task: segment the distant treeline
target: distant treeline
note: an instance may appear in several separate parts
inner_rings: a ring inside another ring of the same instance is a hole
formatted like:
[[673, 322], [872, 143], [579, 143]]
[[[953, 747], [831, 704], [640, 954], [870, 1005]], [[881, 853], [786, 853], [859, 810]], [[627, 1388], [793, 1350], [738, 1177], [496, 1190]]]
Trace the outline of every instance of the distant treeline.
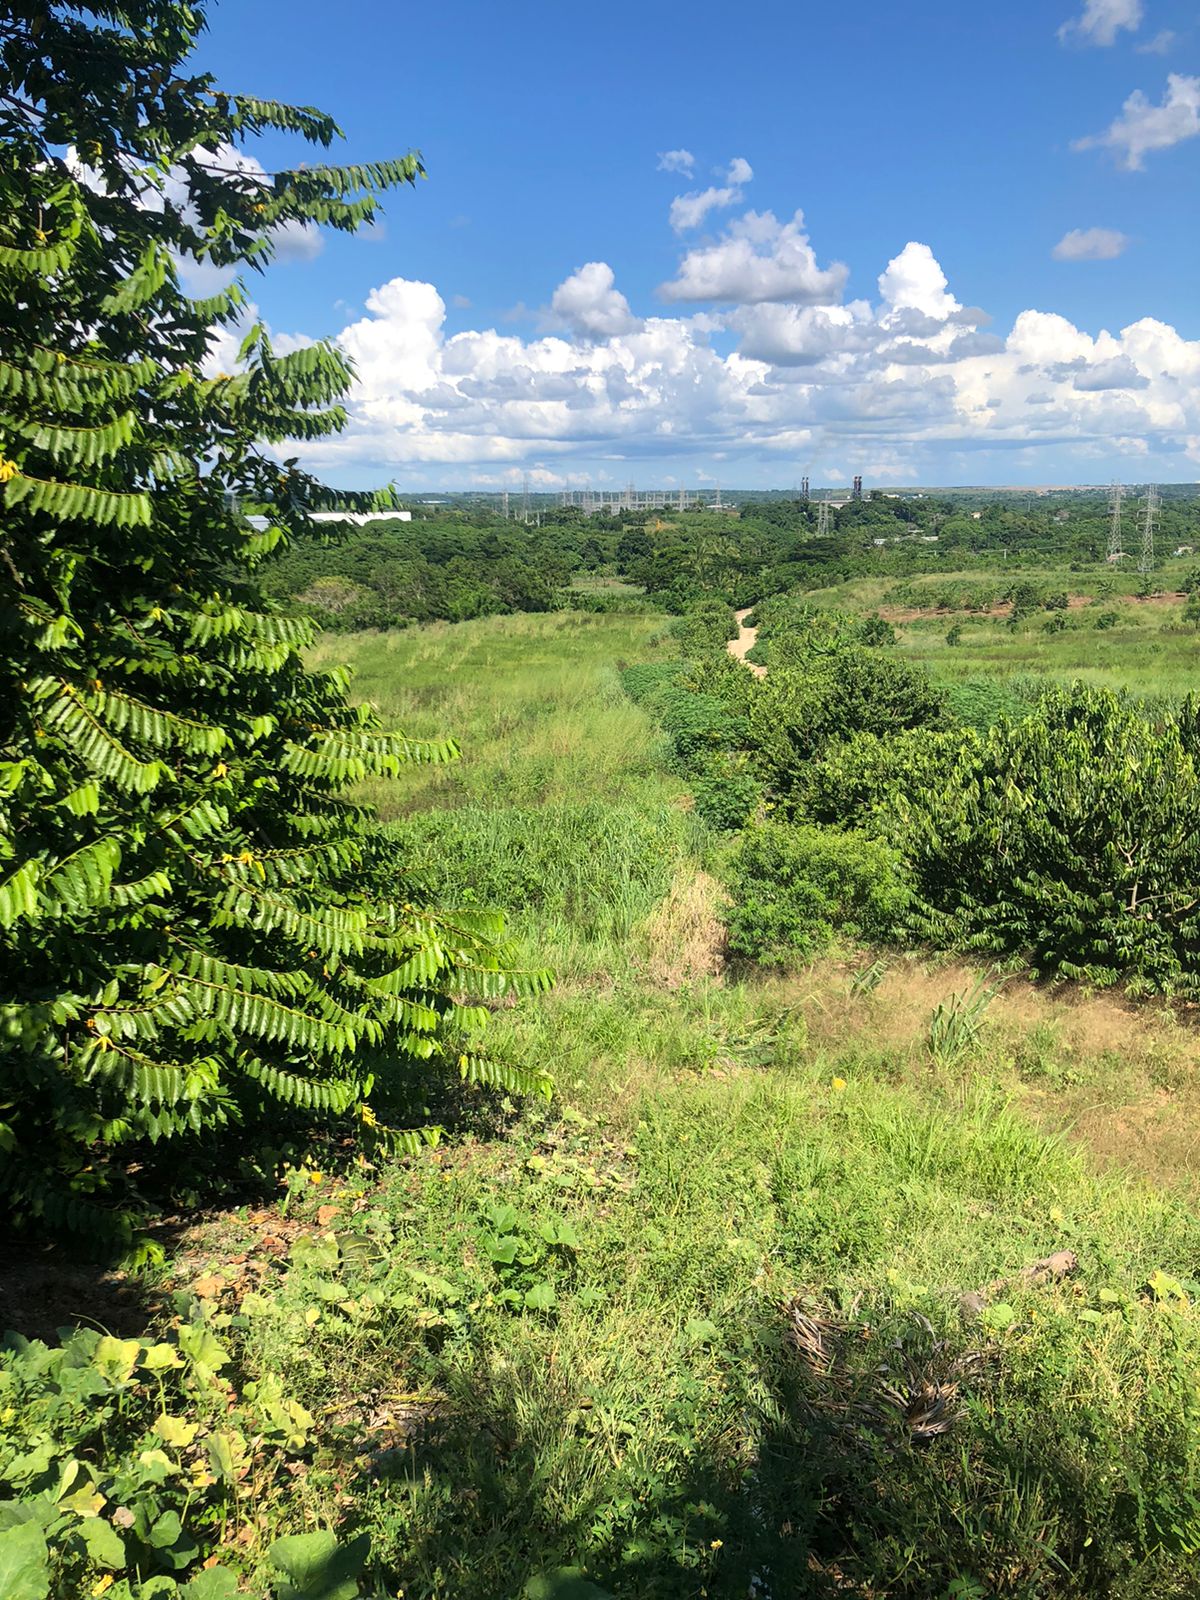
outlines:
[[[702, 598], [745, 607], [773, 594], [817, 589], [859, 578], [905, 578], [992, 567], [1002, 588], [1017, 571], [1054, 567], [1093, 571], [1106, 555], [1109, 519], [1105, 502], [993, 504], [972, 512], [949, 500], [903, 500], [878, 495], [830, 509], [828, 532], [818, 536], [819, 510], [816, 501], [776, 500], [747, 504], [740, 512], [638, 513], [588, 517], [575, 507], [542, 512], [539, 525], [501, 519], [489, 511], [465, 512], [432, 507], [409, 521], [328, 530], [297, 541], [267, 564], [263, 579], [270, 592], [338, 629], [386, 628], [435, 620], [457, 621], [512, 612], [578, 608], [601, 610], [636, 606], [640, 589], [647, 604], [679, 614]], [[1160, 510], [1156, 540], [1160, 557], [1200, 541], [1200, 500], [1175, 499]], [[1126, 521], [1130, 570], [1141, 547], [1132, 503]]]

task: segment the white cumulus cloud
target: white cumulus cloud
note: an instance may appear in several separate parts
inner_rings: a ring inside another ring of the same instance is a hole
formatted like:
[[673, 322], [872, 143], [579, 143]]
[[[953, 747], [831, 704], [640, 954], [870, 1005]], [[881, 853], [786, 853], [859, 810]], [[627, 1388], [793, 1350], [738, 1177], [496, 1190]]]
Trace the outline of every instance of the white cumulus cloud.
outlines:
[[826, 269], [820, 268], [804, 227], [803, 212], [797, 211], [789, 222], [781, 223], [772, 212], [750, 212], [733, 222], [719, 241], [690, 250], [682, 260], [676, 277], [660, 287], [659, 294], [667, 301], [710, 301], [750, 304], [765, 302], [831, 303], [840, 299], [849, 270], [838, 262]]
[[682, 174], [690, 176], [694, 168], [695, 162], [695, 156], [689, 151], [683, 148], [659, 153], [656, 170]]
[[934, 318], [943, 319], [960, 310], [959, 304], [949, 292], [945, 275], [929, 246], [918, 242], [909, 242], [901, 253], [890, 262], [878, 280], [881, 296], [892, 308], [916, 310]]
[[1142, 0], [1086, 0], [1080, 17], [1065, 22], [1058, 31], [1059, 40], [1067, 44], [1073, 42], [1104, 47], [1113, 46], [1120, 31], [1136, 31], [1141, 24], [1143, 13]]
[[1053, 259], [1063, 261], [1086, 261], [1115, 259], [1125, 251], [1131, 242], [1129, 236], [1118, 230], [1100, 227], [1074, 229], [1069, 231], [1056, 243], [1051, 252]]
[[574, 332], [586, 338], [604, 338], [631, 332], [638, 324], [624, 295], [616, 289], [613, 269], [606, 262], [589, 262], [557, 286], [551, 301], [551, 312]]
[[1200, 456], [1200, 343], [1149, 317], [1116, 331], [1089, 332], [1060, 315], [1028, 307], [1005, 334], [955, 292], [929, 244], [909, 240], [879, 272], [877, 297], [844, 301], [845, 266], [820, 266], [798, 213], [789, 223], [753, 211], [738, 219], [715, 244], [688, 252], [667, 298], [716, 304], [640, 318], [618, 289], [609, 263], [589, 261], [556, 287], [547, 310], [554, 328], [522, 335], [485, 327], [449, 334], [443, 297], [432, 284], [397, 278], [378, 286], [338, 338], [357, 368], [347, 430], [332, 440], [293, 446], [313, 468], [357, 484], [397, 474], [412, 485], [501, 482], [529, 469], [548, 485], [605, 478], [692, 482], [719, 462], [722, 479], [779, 481], [791, 461], [882, 476], [941, 481], [953, 462], [967, 482], [1030, 475], [1106, 477], [1115, 457], [1153, 459], [1164, 476], [1194, 476]]
[[1173, 73], [1168, 75], [1166, 91], [1162, 102], [1156, 105], [1140, 90], [1134, 91], [1125, 102], [1121, 113], [1103, 133], [1074, 141], [1073, 149], [1109, 148], [1116, 154], [1120, 165], [1129, 170], [1140, 170], [1148, 153], [1169, 148], [1200, 133], [1200, 77]]

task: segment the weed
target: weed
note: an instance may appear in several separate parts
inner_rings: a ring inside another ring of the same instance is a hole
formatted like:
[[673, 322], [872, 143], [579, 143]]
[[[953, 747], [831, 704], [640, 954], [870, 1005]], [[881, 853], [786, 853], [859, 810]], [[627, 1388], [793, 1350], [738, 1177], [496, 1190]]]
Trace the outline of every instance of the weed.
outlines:
[[986, 978], [980, 978], [970, 990], [956, 992], [936, 1007], [930, 1020], [927, 1043], [930, 1055], [936, 1065], [944, 1069], [952, 1068], [969, 1052], [978, 1051], [987, 1011], [998, 990], [987, 983]]

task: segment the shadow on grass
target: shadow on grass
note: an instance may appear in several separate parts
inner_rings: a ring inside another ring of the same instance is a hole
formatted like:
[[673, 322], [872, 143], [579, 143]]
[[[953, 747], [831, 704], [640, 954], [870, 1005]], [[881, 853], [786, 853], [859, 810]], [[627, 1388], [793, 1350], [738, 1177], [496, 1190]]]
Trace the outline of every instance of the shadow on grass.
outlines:
[[[757, 1353], [756, 1376], [735, 1426], [722, 1436], [697, 1417], [693, 1436], [674, 1440], [675, 1467], [655, 1468], [655, 1450], [641, 1451], [637, 1432], [594, 1417], [566, 1381], [545, 1383], [534, 1406], [527, 1386], [502, 1359], [450, 1385], [448, 1410], [402, 1450], [372, 1462], [354, 1491], [383, 1581], [413, 1600], [604, 1600], [908, 1600], [974, 1600], [1119, 1593], [1100, 1532], [1088, 1526], [1085, 1489], [1070, 1447], [1048, 1427], [1036, 1436], [1014, 1427], [1005, 1440], [968, 1406], [944, 1433], [934, 1429], [936, 1391], [957, 1369], [948, 1347], [921, 1335], [889, 1370], [914, 1384], [883, 1404], [878, 1376], [891, 1359], [885, 1350], [865, 1349], [843, 1381], [804, 1362], [778, 1329], [769, 1329]], [[1164, 1569], [1162, 1594], [1183, 1594]]]

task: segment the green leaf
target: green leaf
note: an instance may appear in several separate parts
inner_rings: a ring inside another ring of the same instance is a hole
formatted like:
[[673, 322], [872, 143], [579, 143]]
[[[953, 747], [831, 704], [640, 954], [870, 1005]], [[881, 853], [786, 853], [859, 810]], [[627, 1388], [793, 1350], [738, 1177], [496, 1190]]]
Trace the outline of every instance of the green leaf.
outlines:
[[203, 1324], [184, 1324], [179, 1328], [178, 1337], [180, 1350], [191, 1362], [200, 1376], [210, 1379], [231, 1360], [229, 1354], [215, 1338], [209, 1328]]
[[707, 1319], [692, 1318], [684, 1325], [683, 1338], [687, 1346], [709, 1345], [719, 1341], [720, 1331], [716, 1324]]
[[29, 1522], [0, 1532], [0, 1594], [7, 1600], [46, 1600], [50, 1587], [50, 1567], [45, 1535], [35, 1523]]
[[549, 1244], [572, 1249], [579, 1249], [580, 1241], [571, 1223], [561, 1219], [548, 1219], [538, 1223], [537, 1230], [542, 1238]]
[[524, 1600], [613, 1600], [611, 1594], [592, 1583], [587, 1579], [583, 1569], [578, 1567], [561, 1567], [552, 1573], [540, 1574], [530, 1579], [522, 1592]]
[[130, 1379], [142, 1353], [142, 1344], [136, 1340], [121, 1340], [106, 1334], [98, 1342], [92, 1356], [92, 1363], [104, 1376], [117, 1383], [123, 1384]]
[[1016, 1312], [1010, 1304], [1002, 1302], [987, 1306], [979, 1313], [979, 1320], [987, 1327], [996, 1331], [1001, 1331], [1011, 1326], [1016, 1320]]
[[1148, 1286], [1156, 1300], [1187, 1300], [1187, 1294], [1181, 1282], [1176, 1278], [1159, 1269], [1155, 1269], [1150, 1275], [1147, 1281]]
[[538, 1281], [525, 1292], [524, 1301], [526, 1308], [538, 1311], [548, 1311], [556, 1305], [557, 1298], [553, 1285], [546, 1281]]
[[86, 1545], [89, 1557], [95, 1565], [116, 1571], [124, 1567], [126, 1560], [125, 1544], [119, 1533], [106, 1521], [100, 1518], [85, 1519], [79, 1526], [78, 1533]]
[[360, 1535], [347, 1545], [340, 1545], [333, 1532], [323, 1531], [290, 1536], [275, 1541], [267, 1552], [271, 1564], [281, 1576], [276, 1582], [277, 1600], [356, 1600], [360, 1593], [358, 1579], [369, 1556], [370, 1542], [368, 1535]]
[[493, 1237], [485, 1239], [484, 1246], [491, 1260], [498, 1265], [510, 1265], [515, 1261], [522, 1242], [517, 1236], [509, 1235], [501, 1237]]
[[234, 1600], [238, 1592], [237, 1576], [231, 1571], [222, 1567], [213, 1567], [202, 1571], [180, 1588], [181, 1600]]

